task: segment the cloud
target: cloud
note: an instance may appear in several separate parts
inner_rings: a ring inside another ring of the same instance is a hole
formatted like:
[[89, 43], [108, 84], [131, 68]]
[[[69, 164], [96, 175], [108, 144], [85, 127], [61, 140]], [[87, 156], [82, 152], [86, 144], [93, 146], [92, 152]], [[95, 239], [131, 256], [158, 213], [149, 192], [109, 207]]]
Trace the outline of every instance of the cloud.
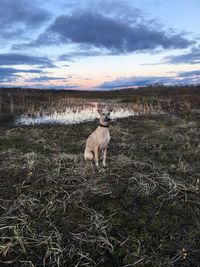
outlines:
[[[0, 83], [4, 83], [13, 82], [17, 80], [23, 76], [19, 75], [23, 73], [34, 74], [41, 74], [45, 73], [45, 71], [38, 69], [28, 69], [24, 70], [22, 69], [8, 68], [4, 68], [0, 67]], [[68, 75], [68, 79], [65, 77], [54, 77], [46, 76], [42, 75], [44, 76], [35, 77], [28, 79], [27, 79], [23, 82], [35, 83], [36, 85], [39, 84], [41, 88], [42, 86], [42, 82], [55, 81], [68, 82], [69, 77]], [[62, 85], [67, 87], [69, 85]], [[45, 85], [44, 84], [43, 85], [46, 89]], [[56, 84], [55, 86], [57, 86]]]
[[112, 18], [101, 14], [88, 11], [79, 11], [69, 15], [58, 16], [45, 32], [40, 35], [37, 40], [20, 47], [22, 48], [36, 46], [48, 45], [69, 44], [73, 43], [81, 45], [85, 45], [91, 48], [96, 48], [100, 50], [107, 50], [108, 53], [115, 54], [143, 51], [152, 51], [156, 49], [173, 49], [180, 48], [178, 49], [186, 48], [192, 44], [191, 40], [186, 39], [182, 33], [175, 33], [170, 30], [158, 29], [155, 25], [155, 21], [139, 22], [135, 19], [134, 23], [127, 20], [124, 21], [117, 18]]
[[[82, 50], [78, 52], [71, 52], [67, 54], [60, 55], [58, 58], [59, 61], [67, 61], [72, 62], [75, 60], [73, 59], [88, 57], [93, 57], [100, 56], [104, 55], [103, 51], [92, 50], [88, 48], [88, 50]], [[105, 53], [105, 55], [109, 54], [107, 53], [109, 52]]]
[[164, 58], [164, 63], [177, 64], [183, 64], [181, 63], [190, 64], [199, 64], [200, 62], [200, 46], [198, 47], [193, 47], [190, 51], [190, 52], [179, 55], [173, 56], [169, 56]]
[[29, 69], [25, 70], [21, 69], [9, 68], [2, 68], [1, 66], [0, 71], [0, 75], [2, 75], [10, 73], [31, 73], [38, 74], [43, 73], [43, 70], [37, 69]]
[[0, 68], [0, 83], [9, 82], [15, 81], [16, 79], [20, 77], [20, 76], [15, 73], [17, 73], [14, 69], [10, 68]]
[[33, 87], [32, 85], [32, 87], [40, 89], [44, 89], [57, 90], [80, 90], [81, 88], [80, 86], [76, 85], [45, 85], [41, 83], [37, 83], [36, 85], [35, 83]]
[[26, 82], [44, 82], [58, 80], [63, 81], [67, 81], [67, 80], [66, 78], [58, 77], [41, 76], [40, 77], [36, 77], [29, 79], [26, 80]]
[[0, 54], [0, 66], [5, 66], [5, 65], [9, 66], [16, 65], [35, 65], [48, 68], [52, 68], [56, 66], [54, 65], [53, 65], [52, 61], [46, 57], [33, 56], [21, 54], [11, 53], [3, 53], [5, 54]]
[[17, 79], [21, 77], [21, 76], [17, 74], [20, 73], [30, 73], [37, 74], [35, 73], [40, 74], [44, 72], [41, 70], [33, 69], [25, 70], [21, 70], [13, 68], [0, 68], [0, 83], [8, 82], [12, 82], [17, 80]]
[[198, 77], [198, 75], [200, 79], [200, 70], [196, 70], [192, 71], [180, 72], [178, 75], [178, 77]]
[[36, 28], [49, 19], [50, 15], [47, 11], [43, 9], [33, 1], [21, 0], [14, 1], [12, 0], [1, 0], [0, 15], [0, 38], [2, 39], [10, 38], [21, 35], [26, 33], [27, 28], [30, 29], [28, 30]]
[[71, 1], [71, 8], [69, 8], [69, 4], [68, 2], [66, 6], [70, 13], [92, 10], [94, 13], [98, 13], [104, 15], [105, 15], [105, 13], [108, 18], [113, 18], [122, 21], [127, 21], [125, 22], [131, 24], [135, 23], [139, 23], [142, 20], [144, 20], [146, 15], [144, 11], [138, 8], [133, 7], [133, 6], [130, 1], [126, 0], [121, 1], [117, 0], [83, 0], [79, 1], [73, 0], [75, 1]]
[[131, 87], [135, 87], [146, 86], [156, 84], [173, 85], [178, 84], [182, 85], [189, 84], [200, 84], [200, 70], [195, 70], [197, 71], [180, 72], [175, 74], [174, 76], [170, 77], [160, 76], [162, 77], [154, 76], [141, 76], [135, 77], [137, 76], [129, 77], [123, 77], [110, 81], [105, 82], [99, 85], [96, 89], [103, 90], [113, 90]]
[[172, 81], [172, 79], [170, 78], [163, 77], [145, 76], [140, 76], [138, 77], [132, 77], [126, 78], [128, 77], [122, 77], [112, 81], [102, 83], [100, 86], [97, 87], [100, 89], [107, 90], [111, 90], [124, 88], [131, 87], [136, 87], [149, 85], [157, 83], [168, 83]]

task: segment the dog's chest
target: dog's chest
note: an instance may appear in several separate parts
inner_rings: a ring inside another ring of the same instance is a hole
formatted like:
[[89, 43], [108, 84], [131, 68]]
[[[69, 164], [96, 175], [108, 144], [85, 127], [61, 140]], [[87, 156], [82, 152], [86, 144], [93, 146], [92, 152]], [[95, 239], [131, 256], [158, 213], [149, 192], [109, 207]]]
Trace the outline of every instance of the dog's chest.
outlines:
[[104, 149], [108, 144], [110, 140], [110, 134], [108, 130], [104, 130], [106, 131], [100, 131], [98, 134], [98, 141], [100, 149]]

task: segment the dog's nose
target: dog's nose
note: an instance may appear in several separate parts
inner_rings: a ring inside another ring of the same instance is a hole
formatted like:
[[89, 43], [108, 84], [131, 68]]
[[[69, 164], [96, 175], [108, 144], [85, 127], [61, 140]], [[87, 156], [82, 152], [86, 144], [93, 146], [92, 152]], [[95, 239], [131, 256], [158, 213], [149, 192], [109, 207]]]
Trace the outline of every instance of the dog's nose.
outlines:
[[105, 120], [107, 122], [111, 120], [110, 118], [106, 117]]

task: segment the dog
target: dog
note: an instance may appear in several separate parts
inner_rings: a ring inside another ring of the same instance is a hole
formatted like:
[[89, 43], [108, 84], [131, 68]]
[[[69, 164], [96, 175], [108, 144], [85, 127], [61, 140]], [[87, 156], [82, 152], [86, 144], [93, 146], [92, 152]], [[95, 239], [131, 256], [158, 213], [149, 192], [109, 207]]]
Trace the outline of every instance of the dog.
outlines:
[[102, 158], [102, 163], [105, 168], [106, 164], [106, 161], [107, 147], [110, 140], [109, 126], [110, 118], [110, 113], [112, 112], [112, 108], [103, 109], [102, 105], [98, 103], [97, 108], [97, 110], [100, 115], [99, 125], [93, 133], [87, 138], [86, 145], [84, 153], [84, 158], [86, 161], [88, 160], [92, 161], [94, 159], [96, 167], [98, 168], [99, 166], [99, 155], [101, 160]]

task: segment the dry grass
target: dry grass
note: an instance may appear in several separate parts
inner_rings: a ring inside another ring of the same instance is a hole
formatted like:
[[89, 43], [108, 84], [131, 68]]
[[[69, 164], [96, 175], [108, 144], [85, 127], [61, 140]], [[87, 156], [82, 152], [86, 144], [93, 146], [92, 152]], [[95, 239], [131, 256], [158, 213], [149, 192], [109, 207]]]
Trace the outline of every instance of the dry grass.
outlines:
[[200, 194], [199, 189], [200, 173], [199, 114], [190, 114], [189, 118], [182, 116], [174, 117], [166, 116], [132, 117], [114, 122], [110, 128], [112, 138], [109, 148], [108, 155], [109, 167], [98, 172], [94, 166], [83, 161], [83, 153], [86, 137], [95, 127], [93, 122], [69, 126], [1, 127], [0, 133], [0, 266], [92, 266], [116, 266], [130, 267], [135, 266], [199, 266], [200, 258]]

